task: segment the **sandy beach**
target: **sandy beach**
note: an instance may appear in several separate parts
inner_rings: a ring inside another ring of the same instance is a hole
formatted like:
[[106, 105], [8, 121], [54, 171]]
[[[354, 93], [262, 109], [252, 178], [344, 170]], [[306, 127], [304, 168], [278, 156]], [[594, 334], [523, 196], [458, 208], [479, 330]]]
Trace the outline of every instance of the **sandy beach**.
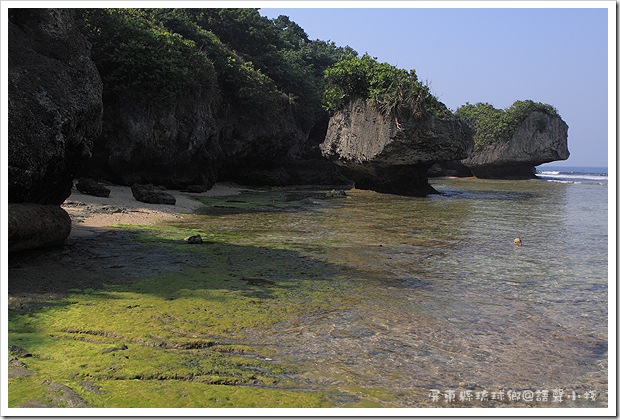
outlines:
[[218, 183], [208, 191], [201, 193], [188, 193], [172, 190], [165, 191], [176, 198], [176, 205], [154, 204], [145, 203], [135, 200], [129, 186], [112, 185], [106, 184], [104, 185], [111, 190], [110, 196], [106, 198], [84, 194], [74, 189], [71, 195], [61, 206], [68, 212], [73, 222], [72, 235], [78, 234], [88, 228], [100, 228], [109, 227], [117, 224], [134, 225], [151, 225], [160, 221], [182, 219], [184, 214], [192, 213], [201, 206], [197, 198], [201, 196], [220, 196], [237, 195], [245, 188], [233, 183]]

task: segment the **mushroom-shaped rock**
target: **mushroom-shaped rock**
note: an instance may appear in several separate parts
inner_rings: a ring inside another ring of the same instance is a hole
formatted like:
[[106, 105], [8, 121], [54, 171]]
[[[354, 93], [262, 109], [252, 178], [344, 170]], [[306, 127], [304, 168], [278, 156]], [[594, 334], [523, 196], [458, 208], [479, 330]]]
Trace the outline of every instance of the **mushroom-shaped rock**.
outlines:
[[545, 163], [568, 159], [569, 155], [567, 144], [568, 126], [559, 116], [541, 111], [532, 111], [518, 126], [512, 135], [506, 139], [500, 139], [488, 145], [476, 149], [469, 158], [462, 160], [463, 164], [472, 170], [474, 175], [479, 178], [535, 178], [535, 166]]
[[417, 196], [422, 196], [436, 192], [428, 183], [426, 172], [434, 163], [464, 158], [468, 156], [473, 146], [472, 131], [469, 126], [457, 117], [450, 115], [439, 117], [426, 113], [417, 116], [412, 113], [402, 112], [406, 117], [397, 117], [398, 113], [386, 116], [375, 107], [360, 99], [352, 102], [344, 109], [335, 113], [330, 120], [325, 140], [320, 146], [323, 156], [336, 162], [347, 176], [353, 180], [357, 188], [374, 190], [379, 192]]

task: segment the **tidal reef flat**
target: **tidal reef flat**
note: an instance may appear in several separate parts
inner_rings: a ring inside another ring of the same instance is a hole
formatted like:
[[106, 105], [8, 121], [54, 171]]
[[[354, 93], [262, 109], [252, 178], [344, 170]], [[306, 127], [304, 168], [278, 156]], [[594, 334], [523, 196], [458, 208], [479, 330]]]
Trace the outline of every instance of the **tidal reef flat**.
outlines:
[[[109, 199], [73, 193], [63, 205], [75, 222], [65, 246], [11, 254], [9, 260], [9, 406], [14, 407], [601, 407], [607, 406], [607, 185], [554, 183], [541, 180], [517, 181], [441, 178], [432, 183], [441, 194], [427, 198], [407, 197], [353, 189], [341, 195], [322, 190], [285, 188], [250, 189], [228, 184], [198, 195], [173, 192], [178, 206], [146, 204], [122, 198], [129, 188], [112, 186]], [[189, 244], [185, 239], [199, 234], [203, 243]], [[521, 248], [514, 245], [515, 236], [524, 240]]]

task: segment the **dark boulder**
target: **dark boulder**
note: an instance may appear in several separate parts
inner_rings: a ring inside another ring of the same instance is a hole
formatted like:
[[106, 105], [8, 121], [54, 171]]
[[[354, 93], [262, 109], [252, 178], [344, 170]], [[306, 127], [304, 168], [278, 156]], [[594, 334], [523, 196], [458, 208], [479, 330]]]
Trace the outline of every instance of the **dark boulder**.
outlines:
[[76, 189], [81, 192], [85, 194], [101, 197], [108, 198], [111, 192], [111, 190], [103, 185], [91, 179], [85, 178], [80, 178], [76, 185]]
[[72, 9], [10, 9], [8, 27], [8, 152], [9, 202], [27, 202], [59, 205], [70, 195], [75, 175], [91, 155], [92, 142], [101, 129], [102, 101], [102, 82], [94, 63], [90, 60], [90, 45], [77, 29]]
[[170, 194], [164, 191], [163, 191], [152, 185], [140, 185], [136, 184], [131, 187], [132, 193], [135, 199], [142, 202], [154, 204], [159, 204], [176, 205], [176, 199]]
[[199, 235], [194, 235], [187, 238], [186, 241], [189, 244], [203, 244], [203, 240], [201, 236], [201, 235], [197, 234]]
[[8, 228], [9, 252], [17, 251], [62, 244], [70, 234], [71, 230], [71, 220], [67, 212], [63, 209], [56, 205], [49, 205], [29, 203], [10, 203], [8, 206]]

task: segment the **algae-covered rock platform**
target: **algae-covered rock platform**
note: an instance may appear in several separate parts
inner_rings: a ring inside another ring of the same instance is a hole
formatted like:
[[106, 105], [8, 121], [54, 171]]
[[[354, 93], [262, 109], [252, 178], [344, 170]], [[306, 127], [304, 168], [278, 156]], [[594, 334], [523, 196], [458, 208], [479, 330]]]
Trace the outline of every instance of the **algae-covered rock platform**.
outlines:
[[[324, 193], [288, 193], [273, 195], [255, 193], [212, 199], [204, 209], [210, 216], [186, 215], [176, 221], [147, 226], [123, 225], [107, 228], [77, 226], [65, 247], [12, 254], [10, 262], [9, 329], [10, 333], [9, 404], [13, 407], [315, 407], [368, 404], [367, 399], [351, 395], [339, 396], [338, 401], [301, 383], [297, 377], [299, 367], [276, 357], [276, 331], [284, 324], [296, 318], [336, 310], [346, 302], [353, 285], [347, 285], [340, 267], [308, 258], [275, 234], [269, 238], [267, 225], [261, 233], [254, 227], [243, 228], [225, 217], [231, 214], [266, 215], [286, 212], [313, 201], [325, 206]], [[183, 238], [200, 233], [205, 243], [198, 246], [188, 245]]]
[[[188, 196], [174, 191], [178, 206], [112, 201], [129, 192], [127, 187], [113, 187], [109, 199], [76, 194], [64, 207], [74, 219], [74, 229], [63, 247], [10, 254], [9, 266], [9, 406], [14, 407], [235, 407], [600, 407], [607, 404], [607, 344], [601, 269], [584, 269], [575, 254], [562, 261], [539, 257], [561, 239], [570, 241], [562, 252], [577, 249], [578, 236], [567, 236], [564, 226], [551, 223], [556, 216], [536, 197], [565, 194], [567, 184], [461, 179], [435, 182], [446, 196], [415, 198], [354, 189], [336, 197], [332, 191], [280, 189], [246, 191], [228, 196], [195, 195], [203, 204], [192, 213], [171, 213], [190, 205]], [[428, 398], [434, 389], [484, 394], [504, 389], [540, 392], [561, 387], [579, 395], [596, 395], [596, 400], [534, 401], [497, 399], [445, 402]], [[540, 319], [572, 312], [585, 297], [596, 307], [579, 321], [581, 330]], [[529, 213], [542, 215], [538, 223], [519, 232], [524, 245], [515, 248], [513, 231]], [[491, 213], [511, 222], [510, 226], [490, 231], [485, 223]], [[535, 240], [542, 226], [553, 226], [548, 241]], [[593, 267], [603, 267], [604, 253], [597, 251]], [[201, 244], [187, 244], [187, 237], [201, 236]], [[559, 288], [569, 297], [556, 303]]]

